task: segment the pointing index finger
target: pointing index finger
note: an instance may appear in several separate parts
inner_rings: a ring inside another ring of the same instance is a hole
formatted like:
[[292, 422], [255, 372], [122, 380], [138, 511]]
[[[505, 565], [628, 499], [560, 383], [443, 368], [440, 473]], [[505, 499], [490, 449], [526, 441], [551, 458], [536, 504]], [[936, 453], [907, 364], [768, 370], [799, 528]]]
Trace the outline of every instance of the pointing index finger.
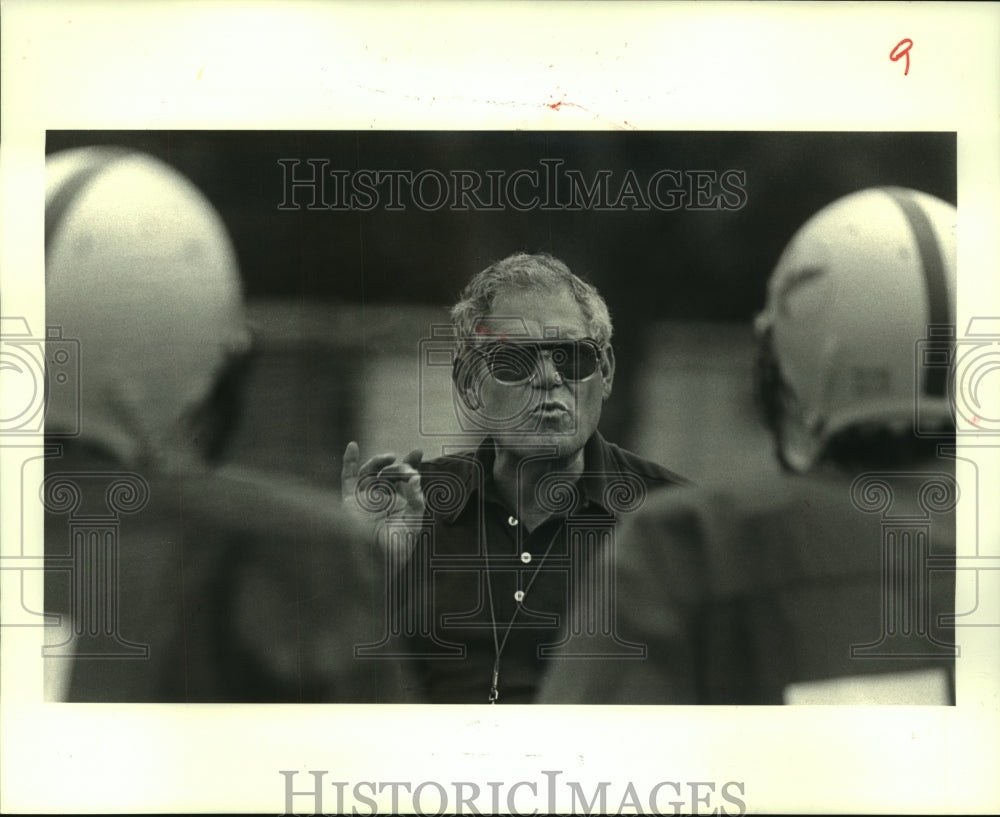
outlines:
[[344, 481], [357, 477], [358, 473], [358, 465], [360, 458], [360, 450], [356, 441], [350, 441], [347, 446], [344, 453], [341, 476]]

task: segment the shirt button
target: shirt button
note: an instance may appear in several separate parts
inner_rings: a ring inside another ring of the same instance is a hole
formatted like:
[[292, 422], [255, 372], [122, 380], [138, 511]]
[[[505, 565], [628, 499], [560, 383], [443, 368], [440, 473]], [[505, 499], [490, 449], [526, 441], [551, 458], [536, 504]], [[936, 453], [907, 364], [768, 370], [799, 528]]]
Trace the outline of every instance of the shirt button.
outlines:
[[518, 525], [518, 519], [512, 515], [510, 516], [509, 516], [507, 521], [510, 526], [514, 526]]
[[531, 562], [532, 558], [531, 553], [526, 551], [521, 554], [520, 558], [523, 563], [527, 564]]
[[514, 597], [515, 601], [520, 602], [524, 599], [525, 595], [524, 591], [519, 590], [515, 592]]

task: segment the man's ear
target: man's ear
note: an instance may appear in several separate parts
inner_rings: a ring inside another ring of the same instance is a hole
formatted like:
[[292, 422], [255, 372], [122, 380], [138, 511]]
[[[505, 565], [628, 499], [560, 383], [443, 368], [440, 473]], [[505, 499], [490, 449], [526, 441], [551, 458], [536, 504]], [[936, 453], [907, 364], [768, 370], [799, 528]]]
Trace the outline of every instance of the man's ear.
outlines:
[[603, 386], [603, 395], [604, 399], [608, 399], [611, 395], [615, 370], [615, 359], [613, 349], [609, 343], [605, 348], [601, 358], [600, 368]]

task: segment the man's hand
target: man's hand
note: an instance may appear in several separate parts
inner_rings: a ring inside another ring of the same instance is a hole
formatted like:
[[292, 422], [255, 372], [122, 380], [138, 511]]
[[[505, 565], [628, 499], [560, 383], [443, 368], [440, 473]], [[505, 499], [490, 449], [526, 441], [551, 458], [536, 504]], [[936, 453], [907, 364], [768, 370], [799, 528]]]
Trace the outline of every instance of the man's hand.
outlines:
[[347, 445], [344, 455], [342, 473], [342, 497], [345, 508], [356, 515], [377, 523], [380, 533], [387, 521], [406, 521], [418, 526], [423, 517], [425, 506], [419, 474], [416, 468], [422, 458], [422, 450], [413, 450], [398, 462], [394, 453], [375, 456], [359, 466], [360, 458], [359, 446], [354, 440]]

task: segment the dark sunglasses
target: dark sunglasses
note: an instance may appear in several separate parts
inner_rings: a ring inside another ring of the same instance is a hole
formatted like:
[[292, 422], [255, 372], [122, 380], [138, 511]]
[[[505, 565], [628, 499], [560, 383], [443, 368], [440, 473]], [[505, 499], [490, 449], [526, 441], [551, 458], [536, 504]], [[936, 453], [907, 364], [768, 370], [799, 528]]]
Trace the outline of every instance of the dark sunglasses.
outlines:
[[543, 351], [548, 355], [555, 369], [565, 381], [582, 381], [598, 371], [603, 353], [600, 345], [592, 339], [577, 340], [543, 340], [493, 343], [478, 350], [485, 360], [489, 373], [497, 382], [508, 385], [516, 385], [528, 382], [541, 372]]

